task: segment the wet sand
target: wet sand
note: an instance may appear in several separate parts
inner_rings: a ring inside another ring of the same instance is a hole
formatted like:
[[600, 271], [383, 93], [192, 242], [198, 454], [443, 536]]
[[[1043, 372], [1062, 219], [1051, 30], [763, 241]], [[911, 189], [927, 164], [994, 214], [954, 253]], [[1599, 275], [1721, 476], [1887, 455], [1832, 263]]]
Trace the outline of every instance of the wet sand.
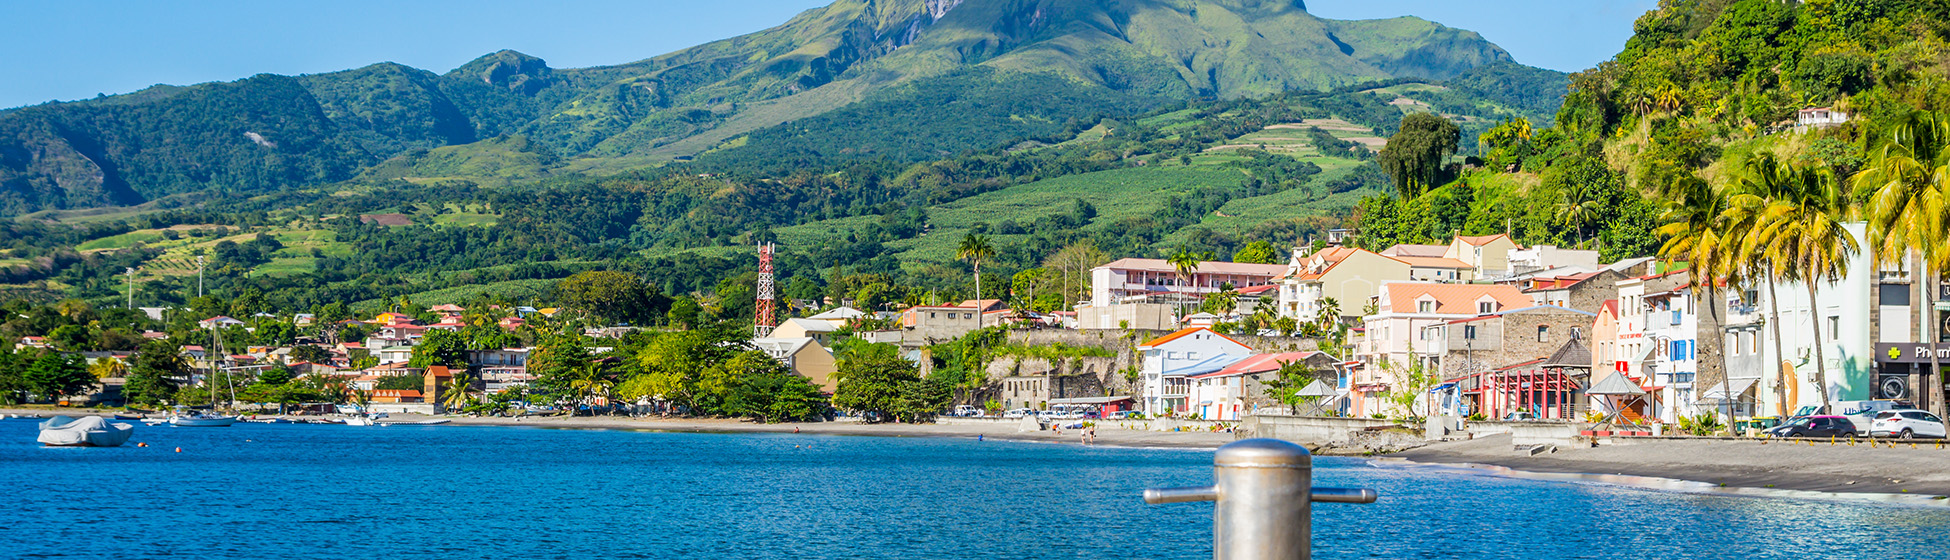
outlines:
[[1860, 441], [1854, 446], [1821, 442], [1697, 439], [1650, 439], [1632, 443], [1584, 448], [1559, 447], [1558, 451], [1533, 456], [1515, 451], [1508, 435], [1495, 435], [1472, 440], [1445, 442], [1386, 455], [1419, 463], [1498, 467], [1534, 473], [1574, 473], [1658, 478], [1700, 482], [1712, 486], [1839, 493], [1873, 493], [1950, 496], [1950, 444], [1919, 440], [1912, 449], [1909, 443], [1880, 442], [1873, 448]]

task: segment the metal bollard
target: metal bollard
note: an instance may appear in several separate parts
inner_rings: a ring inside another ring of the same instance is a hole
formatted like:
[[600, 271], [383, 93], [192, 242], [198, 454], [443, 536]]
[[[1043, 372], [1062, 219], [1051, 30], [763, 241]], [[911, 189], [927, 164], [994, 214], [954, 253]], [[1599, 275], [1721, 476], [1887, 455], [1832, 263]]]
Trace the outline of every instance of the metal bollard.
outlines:
[[1311, 557], [1311, 502], [1373, 503], [1378, 495], [1371, 489], [1311, 488], [1312, 455], [1302, 446], [1276, 439], [1259, 438], [1237, 441], [1222, 447], [1214, 454], [1214, 486], [1146, 490], [1144, 500], [1151, 504], [1215, 501], [1214, 520], [1214, 560], [1305, 560]]

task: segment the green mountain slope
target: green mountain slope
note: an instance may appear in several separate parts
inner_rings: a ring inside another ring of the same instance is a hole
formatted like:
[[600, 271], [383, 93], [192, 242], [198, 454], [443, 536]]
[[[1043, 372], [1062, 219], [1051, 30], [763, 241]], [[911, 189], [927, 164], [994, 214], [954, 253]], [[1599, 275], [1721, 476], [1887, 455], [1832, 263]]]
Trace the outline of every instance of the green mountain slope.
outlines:
[[[291, 77], [265, 75], [235, 82], [156, 87], [126, 95], [0, 111], [0, 214], [139, 203], [207, 189], [261, 192], [345, 180], [396, 155], [520, 134], [574, 172], [613, 173], [753, 144], [752, 152], [804, 151], [822, 157], [867, 156], [917, 160], [1018, 139], [1067, 134], [1066, 124], [1108, 114], [1128, 114], [1188, 98], [1257, 96], [1290, 90], [1319, 90], [1404, 75], [1446, 80], [1511, 57], [1474, 33], [1412, 18], [1340, 22], [1311, 16], [1300, 2], [1244, 0], [839, 0], [776, 27], [627, 64], [556, 70], [539, 59], [511, 51], [495, 52], [441, 75], [388, 62], [341, 72]], [[832, 136], [846, 129], [884, 139], [870, 146]], [[853, 112], [806, 127], [807, 119], [848, 109]], [[830, 153], [843, 144], [861, 146], [851, 154]]]

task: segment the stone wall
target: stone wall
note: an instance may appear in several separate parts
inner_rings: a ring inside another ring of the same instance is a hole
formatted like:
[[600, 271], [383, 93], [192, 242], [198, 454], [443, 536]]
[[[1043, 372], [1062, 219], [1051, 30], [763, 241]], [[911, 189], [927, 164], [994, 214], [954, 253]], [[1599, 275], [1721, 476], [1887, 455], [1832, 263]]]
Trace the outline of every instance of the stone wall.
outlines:
[[1305, 444], [1323, 444], [1350, 441], [1355, 432], [1374, 427], [1396, 426], [1395, 422], [1383, 419], [1339, 417], [1322, 417], [1275, 415], [1255, 415], [1242, 420], [1236, 433], [1242, 438], [1253, 437], [1270, 437]]

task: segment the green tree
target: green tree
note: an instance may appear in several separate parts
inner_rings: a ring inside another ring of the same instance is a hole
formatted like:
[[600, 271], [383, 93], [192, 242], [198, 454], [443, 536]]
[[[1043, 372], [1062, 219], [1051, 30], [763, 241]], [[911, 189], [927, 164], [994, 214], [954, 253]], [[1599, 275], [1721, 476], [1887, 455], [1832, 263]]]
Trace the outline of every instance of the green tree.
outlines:
[[[960, 242], [957, 248], [956, 258], [972, 263], [975, 278], [976, 298], [978, 302], [982, 299], [981, 265], [986, 261], [995, 257], [996, 252], [988, 237], [971, 233], [965, 236]], [[976, 328], [981, 328], [982, 313], [978, 309]]]
[[1298, 394], [1300, 390], [1320, 376], [1304, 363], [1299, 361], [1286, 361], [1281, 363], [1273, 378], [1264, 381], [1266, 396], [1289, 406], [1289, 413], [1297, 415], [1300, 404], [1308, 404], [1319, 397], [1303, 397]]
[[[1860, 250], [1858, 242], [1841, 224], [1850, 212], [1849, 198], [1827, 171], [1798, 168], [1789, 184], [1795, 188], [1793, 194], [1768, 206], [1758, 219], [1760, 246], [1764, 261], [1771, 263], [1776, 277], [1800, 282], [1805, 286], [1811, 305], [1817, 301], [1818, 284], [1833, 284], [1846, 274], [1849, 259]], [[1829, 389], [1822, 336], [1823, 317], [1816, 317], [1812, 324], [1817, 379], [1824, 409], [1830, 405]]]
[[[915, 394], [921, 392], [919, 370], [915, 365], [889, 352], [874, 352], [847, 358], [839, 364], [839, 381], [833, 399], [834, 406], [867, 414], [870, 421], [883, 421], [891, 419], [912, 419], [916, 404], [927, 404], [924, 398], [935, 396]], [[940, 404], [944, 407], [947, 403], [945, 398]]]
[[646, 323], [663, 314], [670, 304], [670, 300], [654, 288], [646, 285], [635, 275], [614, 271], [584, 271], [558, 282], [554, 288], [556, 299], [565, 306], [608, 322]]
[[1233, 262], [1245, 263], [1274, 264], [1279, 263], [1281, 258], [1279, 253], [1268, 241], [1260, 240], [1249, 243], [1234, 254], [1232, 258]]
[[737, 382], [737, 370], [724, 367], [735, 357], [749, 348], [744, 331], [728, 323], [701, 328], [656, 334], [636, 351], [633, 361], [638, 374], [617, 386], [617, 394], [624, 399], [657, 398], [671, 402], [687, 415], [707, 415], [725, 413], [725, 400]]
[[82, 395], [99, 387], [98, 380], [90, 373], [76, 356], [58, 352], [44, 350], [27, 368], [23, 377], [29, 393], [56, 400], [67, 397]]
[[158, 340], [146, 343], [134, 357], [124, 388], [125, 399], [131, 404], [156, 405], [171, 397], [188, 378], [190, 367], [181, 354], [179, 348], [171, 342]]
[[[1866, 201], [1864, 212], [1869, 223], [1869, 249], [1877, 264], [1893, 265], [1913, 256], [1924, 266], [1912, 268], [1922, 277], [1915, 284], [1923, 310], [1934, 310], [1936, 293], [1929, 287], [1937, 286], [1943, 273], [1950, 268], [1950, 253], [1947, 249], [1946, 214], [1950, 209], [1945, 199], [1950, 196], [1950, 118], [1934, 112], [1915, 111], [1873, 139], [1870, 164], [1852, 179], [1859, 196]], [[1926, 375], [1929, 385], [1924, 394], [1944, 395], [1942, 375]], [[1939, 320], [1924, 320], [1923, 340], [1938, 340]], [[1929, 406], [1936, 415], [1946, 414], [1943, 398], [1931, 398]], [[1935, 353], [1931, 353], [1931, 372], [1942, 371]]]
[[468, 364], [466, 342], [460, 333], [443, 329], [429, 329], [413, 348], [412, 355], [406, 367], [423, 368], [434, 366], [445, 366], [464, 369]]
[[1377, 161], [1383, 170], [1393, 181], [1399, 196], [1404, 200], [1414, 198], [1427, 189], [1440, 184], [1442, 168], [1448, 157], [1459, 149], [1460, 129], [1454, 122], [1433, 113], [1415, 112], [1404, 116], [1400, 123], [1399, 131], [1391, 137], [1377, 156]]
[[581, 335], [571, 332], [545, 334], [541, 344], [531, 353], [528, 363], [528, 372], [536, 377], [534, 388], [566, 398], [573, 398], [571, 385], [575, 379], [586, 371], [591, 359]]
[[[1744, 282], [1740, 275], [1745, 271], [1740, 239], [1746, 226], [1743, 213], [1732, 211], [1732, 200], [1728, 189], [1716, 187], [1695, 178], [1675, 183], [1666, 214], [1667, 224], [1657, 231], [1668, 238], [1659, 255], [1668, 263], [1685, 262], [1690, 264], [1689, 287], [1699, 301], [1704, 301], [1714, 324], [1721, 324], [1719, 290], [1722, 285], [1738, 285]], [[1732, 418], [1734, 400], [1730, 395], [1731, 371], [1721, 373], [1721, 391], [1729, 397], [1722, 400], [1727, 418]]]

